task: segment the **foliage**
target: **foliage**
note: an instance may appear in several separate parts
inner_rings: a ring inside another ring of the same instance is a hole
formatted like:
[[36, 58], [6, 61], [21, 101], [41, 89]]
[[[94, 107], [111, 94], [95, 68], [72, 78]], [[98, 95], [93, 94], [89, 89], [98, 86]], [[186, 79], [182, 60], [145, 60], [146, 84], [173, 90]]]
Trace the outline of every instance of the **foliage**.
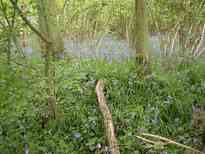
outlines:
[[[184, 67], [179, 66], [173, 71], [167, 71], [159, 68], [159, 63], [153, 64], [153, 74], [144, 80], [137, 77], [133, 68], [135, 68], [134, 62], [130, 61], [122, 63], [113, 62], [111, 65], [104, 61], [94, 61], [87, 60], [79, 62], [73, 62], [73, 64], [68, 64], [64, 61], [60, 61], [56, 63], [56, 86], [58, 113], [58, 119], [49, 123], [48, 127], [42, 130], [42, 115], [46, 108], [44, 83], [42, 79], [42, 64], [38, 62], [34, 64], [34, 60], [30, 65], [35, 66], [35, 69], [20, 67], [13, 64], [10, 67], [5, 64], [0, 64], [0, 92], [1, 98], [0, 123], [0, 151], [6, 154], [17, 153], [22, 153], [26, 142], [29, 146], [30, 153], [49, 153], [60, 154], [69, 153], [73, 154], [84, 153], [93, 153], [96, 149], [97, 144], [101, 144], [105, 150], [106, 143], [103, 132], [102, 120], [98, 108], [94, 89], [96, 81], [101, 78], [105, 80], [106, 86], [106, 95], [113, 117], [122, 153], [138, 153], [148, 150], [135, 136], [141, 132], [148, 132], [168, 137], [176, 140], [180, 142], [197, 148], [201, 141], [197, 139], [202, 130], [194, 128], [192, 124], [192, 108], [195, 106], [205, 107], [205, 91], [204, 87], [205, 81], [204, 62], [200, 63], [194, 63]], [[180, 153], [181, 150], [173, 146], [163, 149], [169, 153]]]
[[[94, 153], [98, 150], [108, 153], [109, 149], [106, 144], [101, 116], [96, 101], [95, 84], [98, 79], [104, 79], [106, 86], [105, 94], [112, 113], [121, 150], [123, 154], [136, 153], [183, 153], [185, 149], [180, 149], [174, 146], [163, 147], [159, 144], [153, 147], [144, 143], [136, 137], [142, 132], [160, 135], [199, 149], [204, 146], [205, 127], [199, 113], [204, 112], [205, 106], [205, 64], [203, 60], [182, 56], [175, 57], [172, 55], [151, 63], [152, 73], [143, 80], [137, 73], [136, 63], [131, 60], [123, 62], [108, 62], [101, 60], [79, 60], [68, 58], [69, 62], [65, 60], [52, 59], [50, 64], [55, 67], [55, 89], [57, 101], [57, 118], [46, 122], [49, 109], [47, 100], [48, 96], [45, 73], [45, 66], [42, 58], [26, 57], [22, 58], [16, 51], [21, 51], [21, 37], [25, 35], [32, 36], [31, 32], [19, 16], [14, 8], [8, 0], [0, 0], [0, 107], [0, 153], [9, 154], [21, 154], [28, 148], [31, 154], [77, 154], [81, 153], [86, 154]], [[51, 12], [57, 23], [52, 25], [52, 35], [64, 33], [64, 38], [58, 37], [52, 41], [59, 45], [63, 39], [82, 40], [97, 39], [97, 44], [107, 33], [127, 40], [132, 46], [133, 30], [134, 0], [56, 0], [56, 10]], [[148, 12], [149, 32], [158, 32], [163, 35], [168, 35], [170, 40], [164, 40], [172, 43], [168, 46], [175, 46], [175, 34], [177, 38], [189, 53], [193, 53], [200, 42], [201, 31], [204, 23], [204, 1], [198, 0], [147, 0], [146, 4]], [[18, 5], [24, 4], [27, 9], [24, 15], [37, 28], [37, 0], [19, 0]], [[185, 52], [182, 47], [180, 52]]]

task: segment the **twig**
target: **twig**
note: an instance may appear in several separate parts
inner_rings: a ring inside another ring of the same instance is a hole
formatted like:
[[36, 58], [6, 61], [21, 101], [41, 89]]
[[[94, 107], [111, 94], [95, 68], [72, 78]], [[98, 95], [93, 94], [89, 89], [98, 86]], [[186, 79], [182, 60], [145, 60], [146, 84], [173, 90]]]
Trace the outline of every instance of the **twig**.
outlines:
[[161, 140], [167, 143], [168, 144], [173, 144], [186, 149], [190, 150], [194, 152], [196, 152], [200, 154], [205, 154], [205, 153], [200, 151], [193, 148], [180, 143], [178, 143], [172, 140], [168, 139], [167, 138], [156, 135], [146, 133], [142, 133], [143, 136], [151, 137], [157, 139]]
[[18, 6], [16, 2], [14, 0], [10, 0], [10, 1], [13, 6], [18, 12], [23, 21], [27, 24], [29, 28], [39, 36], [42, 40], [48, 44], [49, 44], [53, 43], [51, 42], [45, 37], [40, 33], [40, 31], [35, 28], [28, 19], [24, 16], [22, 11], [21, 10]]
[[140, 136], [135, 136], [138, 138], [146, 142], [151, 144], [155, 144], [156, 142], [145, 138]]

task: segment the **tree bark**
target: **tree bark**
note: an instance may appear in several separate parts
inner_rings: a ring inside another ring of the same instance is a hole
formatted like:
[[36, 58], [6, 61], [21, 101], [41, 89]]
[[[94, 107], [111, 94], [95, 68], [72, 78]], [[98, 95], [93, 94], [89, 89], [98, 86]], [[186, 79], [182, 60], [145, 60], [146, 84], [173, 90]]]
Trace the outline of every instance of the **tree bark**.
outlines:
[[146, 9], [145, 0], [135, 0], [135, 43], [137, 62], [145, 64], [146, 63], [148, 63], [149, 59], [149, 42], [148, 25], [147, 20]]
[[102, 80], [99, 80], [97, 83], [96, 87], [96, 91], [98, 102], [99, 107], [101, 112], [103, 116], [104, 125], [105, 127], [105, 131], [107, 139], [111, 152], [111, 154], [120, 154], [119, 146], [117, 142], [117, 140], [115, 134], [113, 122], [111, 113], [107, 105], [105, 97], [103, 92], [104, 86], [104, 84]]
[[40, 32], [45, 38], [50, 40], [53, 43], [49, 43], [41, 40], [41, 49], [45, 59], [45, 70], [46, 84], [46, 88], [48, 99], [47, 97], [48, 109], [48, 114], [49, 118], [55, 118], [56, 116], [56, 105], [55, 86], [54, 79], [55, 75], [54, 56], [55, 54], [54, 39], [55, 41], [52, 29], [52, 25], [55, 25], [56, 21], [54, 16], [56, 15], [54, 14], [52, 14], [52, 10], [51, 10], [53, 3], [54, 0], [50, 1], [51, 0], [37, 0], [38, 11], [39, 21], [39, 26]]

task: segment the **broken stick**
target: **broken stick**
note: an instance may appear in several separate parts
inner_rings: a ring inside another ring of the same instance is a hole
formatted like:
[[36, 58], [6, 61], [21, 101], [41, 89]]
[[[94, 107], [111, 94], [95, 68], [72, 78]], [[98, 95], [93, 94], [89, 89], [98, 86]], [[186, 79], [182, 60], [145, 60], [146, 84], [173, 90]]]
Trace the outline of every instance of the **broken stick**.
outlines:
[[104, 84], [102, 80], [99, 80], [97, 83], [96, 87], [96, 91], [98, 102], [99, 107], [101, 112], [103, 116], [104, 125], [105, 127], [105, 131], [107, 139], [110, 149], [111, 154], [120, 154], [119, 146], [117, 142], [117, 140], [115, 134], [113, 122], [111, 113], [107, 105], [107, 103], [104, 94], [103, 89], [104, 91]]

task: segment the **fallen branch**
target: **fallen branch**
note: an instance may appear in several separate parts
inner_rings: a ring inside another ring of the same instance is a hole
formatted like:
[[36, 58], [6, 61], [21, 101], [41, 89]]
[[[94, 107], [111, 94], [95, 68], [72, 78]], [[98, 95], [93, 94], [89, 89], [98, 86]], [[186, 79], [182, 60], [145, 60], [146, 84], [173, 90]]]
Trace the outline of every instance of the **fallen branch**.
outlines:
[[146, 133], [142, 133], [141, 135], [146, 137], [150, 137], [151, 138], [160, 140], [161, 141], [156, 141], [150, 140], [140, 136], [135, 136], [138, 138], [144, 141], [145, 142], [153, 144], [160, 143], [162, 144], [162, 146], [170, 144], [172, 144], [185, 149], [189, 150], [193, 152], [195, 152], [199, 154], [205, 154], [205, 153], [193, 148], [180, 143], [178, 143], [172, 140], [168, 139], [167, 138], [156, 135]]
[[96, 87], [96, 91], [98, 102], [99, 107], [101, 112], [103, 116], [104, 125], [105, 127], [105, 131], [107, 139], [111, 152], [111, 154], [120, 154], [119, 145], [118, 145], [114, 130], [114, 124], [113, 126], [112, 116], [110, 111], [107, 105], [103, 90], [104, 88], [104, 84], [102, 80], [99, 80], [97, 83]]

